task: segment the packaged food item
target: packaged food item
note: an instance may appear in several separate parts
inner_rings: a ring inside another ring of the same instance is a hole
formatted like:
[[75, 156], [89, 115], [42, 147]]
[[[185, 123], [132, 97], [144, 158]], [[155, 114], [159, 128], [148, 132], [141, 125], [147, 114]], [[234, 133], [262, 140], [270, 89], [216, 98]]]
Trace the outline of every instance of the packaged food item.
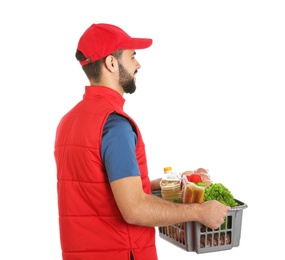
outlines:
[[203, 168], [197, 168], [199, 169], [195, 170], [195, 173], [201, 174], [200, 175], [202, 179], [202, 181], [206, 186], [210, 186], [208, 185], [212, 184], [212, 180], [210, 179], [209, 170], [207, 170]]
[[164, 175], [160, 182], [161, 192], [162, 198], [169, 201], [174, 202], [181, 202], [182, 198], [181, 182], [181, 178], [180, 175], [172, 171], [172, 167], [165, 167], [164, 170]]
[[194, 183], [203, 182], [206, 186], [210, 186], [208, 185], [212, 184], [212, 180], [210, 179], [209, 170], [207, 170], [203, 168], [199, 168], [195, 170], [188, 170], [182, 173], [182, 178], [185, 175], [190, 182], [196, 182]]
[[183, 180], [182, 198], [182, 202], [185, 203], [203, 203], [204, 201], [204, 197], [205, 185], [200, 185], [193, 182], [189, 182], [186, 176], [183, 176]]

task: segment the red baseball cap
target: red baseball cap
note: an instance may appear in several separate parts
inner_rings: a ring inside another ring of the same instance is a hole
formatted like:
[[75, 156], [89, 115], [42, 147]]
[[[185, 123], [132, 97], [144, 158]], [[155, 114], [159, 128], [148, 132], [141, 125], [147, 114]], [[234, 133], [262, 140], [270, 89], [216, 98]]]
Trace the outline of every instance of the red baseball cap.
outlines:
[[108, 24], [101, 23], [97, 24], [93, 24], [84, 32], [79, 41], [77, 49], [83, 53], [86, 58], [86, 60], [79, 62], [82, 66], [96, 61], [111, 54], [116, 51], [120, 49], [144, 49], [150, 47], [152, 43], [152, 39], [146, 38], [132, 38], [125, 32], [120, 28], [114, 25]]

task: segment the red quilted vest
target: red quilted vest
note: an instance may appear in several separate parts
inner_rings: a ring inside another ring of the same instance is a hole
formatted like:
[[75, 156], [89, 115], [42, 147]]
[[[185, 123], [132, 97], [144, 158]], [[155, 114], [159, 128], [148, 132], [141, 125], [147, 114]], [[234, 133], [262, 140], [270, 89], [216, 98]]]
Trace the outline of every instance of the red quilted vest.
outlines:
[[57, 167], [59, 221], [62, 256], [64, 260], [128, 260], [132, 251], [135, 260], [157, 260], [157, 256], [155, 244], [155, 229], [151, 227], [145, 227], [127, 224], [122, 217], [115, 202], [100, 155], [100, 151], [103, 127], [109, 114], [115, 112], [127, 117], [135, 127], [138, 138], [136, 151], [144, 192], [151, 193], [144, 144], [139, 129], [133, 120], [123, 112], [124, 99], [120, 94], [110, 88], [98, 86], [87, 86], [83, 99], [69, 112], [63, 117], [57, 128], [54, 153]]

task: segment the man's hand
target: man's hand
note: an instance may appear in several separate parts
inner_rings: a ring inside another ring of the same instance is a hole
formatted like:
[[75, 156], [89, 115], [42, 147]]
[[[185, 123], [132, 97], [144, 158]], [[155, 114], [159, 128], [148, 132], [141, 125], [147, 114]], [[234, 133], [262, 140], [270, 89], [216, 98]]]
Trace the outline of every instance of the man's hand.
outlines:
[[160, 190], [161, 189], [160, 184], [160, 182], [162, 178], [157, 178], [159, 179], [151, 180], [151, 189], [152, 191], [156, 190]]
[[219, 228], [224, 221], [225, 217], [226, 217], [228, 212], [231, 208], [215, 200], [211, 200], [200, 204], [202, 207], [202, 212], [203, 212], [201, 216], [198, 217], [200, 218], [199, 222], [212, 229], [216, 229]]

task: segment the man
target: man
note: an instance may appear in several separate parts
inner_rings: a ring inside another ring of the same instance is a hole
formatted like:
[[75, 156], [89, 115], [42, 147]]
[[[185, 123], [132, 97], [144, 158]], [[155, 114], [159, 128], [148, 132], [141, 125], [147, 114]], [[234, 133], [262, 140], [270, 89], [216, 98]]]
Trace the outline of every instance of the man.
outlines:
[[157, 259], [157, 255], [155, 243], [155, 226], [163, 226], [186, 221], [198, 221], [211, 228], [218, 228], [224, 220], [229, 208], [216, 201], [211, 201], [200, 204], [175, 204], [151, 195], [151, 189], [159, 189], [159, 179], [150, 182], [148, 175], [147, 163], [143, 140], [139, 129], [134, 120], [124, 112], [123, 107], [125, 101], [123, 97], [124, 93], [133, 93], [136, 89], [135, 78], [140, 65], [135, 57], [136, 49], [148, 48], [152, 43], [152, 39], [138, 38], [133, 38], [117, 26], [106, 24], [92, 24], [83, 34], [79, 40], [76, 56], [90, 82], [90, 86], [85, 86], [85, 93], [82, 100], [63, 117], [57, 128], [54, 153], [57, 167], [59, 220], [62, 255], [63, 260], [92, 260], [96, 259], [103, 260], [153, 260]]

